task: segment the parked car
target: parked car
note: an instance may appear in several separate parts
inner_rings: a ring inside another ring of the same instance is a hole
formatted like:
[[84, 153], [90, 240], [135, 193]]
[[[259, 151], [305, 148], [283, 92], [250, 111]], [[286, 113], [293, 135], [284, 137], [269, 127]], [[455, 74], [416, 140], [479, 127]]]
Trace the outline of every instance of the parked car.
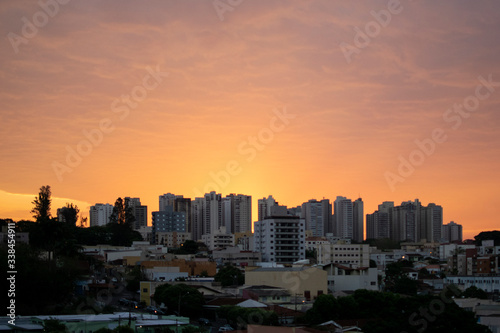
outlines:
[[233, 331], [234, 330], [230, 325], [226, 324], [226, 325], [220, 327], [218, 331], [221, 332]]

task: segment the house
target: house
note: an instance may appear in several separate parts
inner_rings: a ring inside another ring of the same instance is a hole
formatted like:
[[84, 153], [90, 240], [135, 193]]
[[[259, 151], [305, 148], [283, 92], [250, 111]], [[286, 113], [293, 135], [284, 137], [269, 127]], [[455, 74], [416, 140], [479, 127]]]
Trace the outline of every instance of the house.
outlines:
[[322, 266], [323, 270], [327, 272], [328, 288], [331, 292], [340, 291], [354, 291], [358, 289], [364, 289], [377, 291], [379, 288], [378, 283], [377, 268], [361, 267], [357, 268], [339, 264], [332, 263]]
[[243, 298], [252, 299], [260, 302], [271, 303], [286, 303], [290, 302], [290, 294], [287, 290], [282, 288], [264, 285], [256, 285], [247, 287], [241, 290]]

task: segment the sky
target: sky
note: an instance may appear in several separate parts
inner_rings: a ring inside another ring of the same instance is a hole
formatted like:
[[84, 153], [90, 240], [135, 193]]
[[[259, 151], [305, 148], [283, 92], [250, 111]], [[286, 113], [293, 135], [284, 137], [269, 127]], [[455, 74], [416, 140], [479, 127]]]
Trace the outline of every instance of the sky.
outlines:
[[31, 202], [43, 184], [52, 186], [52, 213], [67, 202], [76, 203], [86, 216], [90, 205], [97, 203], [113, 203], [119, 197], [140, 197], [150, 213], [158, 209], [158, 196], [169, 192], [192, 198], [213, 190], [226, 195], [234, 192], [253, 196], [253, 221], [257, 216], [257, 199], [271, 195], [281, 204], [293, 207], [311, 199], [363, 198], [365, 214], [374, 212], [383, 201], [402, 202], [418, 198], [424, 205], [433, 202], [443, 207], [444, 223], [452, 221], [463, 225], [464, 238], [471, 238], [481, 231], [498, 229], [500, 150], [500, 2], [454, 0], [348, 1], [280, 0], [162, 0], [152, 1], [42, 0], [38, 1], [8, 0], [0, 2], [0, 154], [0, 218], [30, 219]]

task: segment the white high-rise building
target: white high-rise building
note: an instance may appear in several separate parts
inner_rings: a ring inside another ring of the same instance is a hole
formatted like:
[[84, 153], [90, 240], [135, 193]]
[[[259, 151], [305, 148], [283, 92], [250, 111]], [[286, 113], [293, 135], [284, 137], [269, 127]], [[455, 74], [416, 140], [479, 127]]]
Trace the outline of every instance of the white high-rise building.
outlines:
[[446, 242], [462, 242], [462, 225], [456, 223], [452, 221], [451, 222], [442, 226], [442, 239]]
[[410, 201], [402, 202], [400, 206], [395, 207], [391, 209], [391, 239], [397, 242], [404, 241], [416, 242], [420, 240], [420, 230], [419, 230], [421, 214], [421, 203], [417, 198], [414, 202]]
[[222, 201], [221, 194], [217, 194], [217, 193], [213, 191], [209, 193], [206, 193], [204, 197], [203, 216], [204, 234], [209, 234], [218, 230], [222, 227]]
[[183, 196], [181, 195], [176, 195], [171, 193], [167, 193], [160, 196], [159, 197], [159, 211], [165, 211], [166, 209], [166, 207], [170, 206], [174, 207], [175, 201], [175, 199], [179, 198], [183, 198]]
[[110, 204], [106, 204], [98, 203], [93, 206], [90, 207], [89, 213], [90, 223], [90, 227], [95, 226], [103, 226], [108, 224], [109, 223], [109, 219], [113, 211], [114, 206]]
[[374, 239], [391, 238], [391, 224], [390, 222], [392, 211], [394, 207], [394, 202], [384, 202], [378, 206], [378, 210], [371, 214], [366, 214], [366, 239]]
[[429, 203], [426, 207], [421, 207], [420, 228], [420, 240], [426, 239], [428, 243], [429, 242], [439, 242], [442, 238], [441, 234], [443, 223], [443, 210], [442, 206], [437, 205], [433, 203]]
[[271, 218], [265, 218], [264, 220], [255, 222], [254, 227], [254, 251], [262, 253], [262, 261], [269, 262], [286, 264], [290, 264], [296, 261], [305, 259], [305, 220], [295, 216], [274, 216]]
[[336, 232], [335, 236], [343, 238], [353, 239], [353, 205], [351, 200], [338, 195], [334, 203], [335, 227]]

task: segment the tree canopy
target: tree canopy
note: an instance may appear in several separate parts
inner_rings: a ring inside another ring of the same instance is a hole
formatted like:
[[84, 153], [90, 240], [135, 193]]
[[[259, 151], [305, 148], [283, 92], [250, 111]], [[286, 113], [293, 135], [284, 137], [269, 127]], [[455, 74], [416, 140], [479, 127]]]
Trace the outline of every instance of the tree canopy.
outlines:
[[178, 315], [194, 318], [198, 317], [202, 310], [205, 303], [203, 295], [198, 290], [183, 283], [174, 285], [166, 284], [158, 286], [155, 291], [154, 298], [155, 302], [158, 304], [164, 303], [170, 313], [180, 312]]
[[33, 214], [33, 218], [38, 222], [50, 220], [51, 216], [50, 209], [51, 211], [51, 189], [49, 185], [41, 187], [38, 195], [33, 201], [34, 206], [31, 212]]
[[214, 277], [214, 282], [220, 282], [222, 286], [240, 285], [244, 285], [244, 276], [240, 269], [227, 263], [224, 267], [220, 268]]

